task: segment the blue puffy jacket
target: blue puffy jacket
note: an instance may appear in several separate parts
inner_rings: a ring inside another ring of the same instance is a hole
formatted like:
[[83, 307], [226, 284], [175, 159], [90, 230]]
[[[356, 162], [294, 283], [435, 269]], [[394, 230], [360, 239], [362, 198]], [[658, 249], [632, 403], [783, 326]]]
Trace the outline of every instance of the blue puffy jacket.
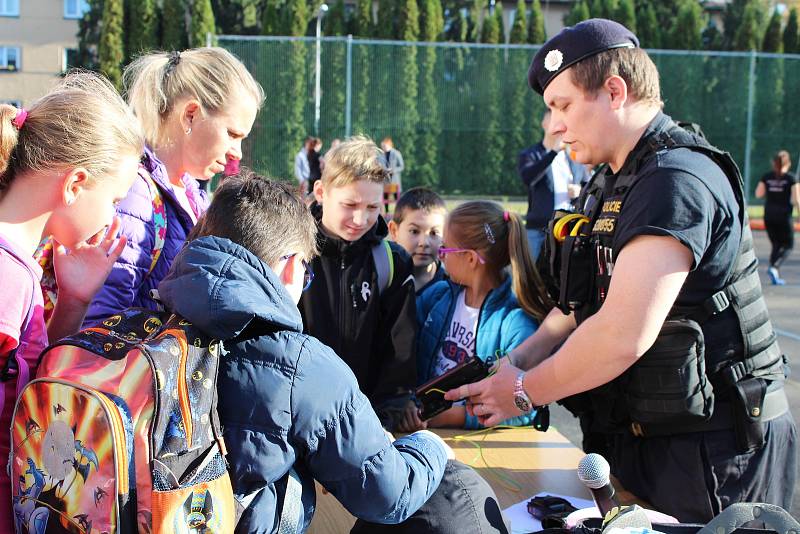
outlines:
[[[509, 275], [504, 282], [487, 295], [480, 309], [476, 337], [476, 355], [482, 360], [506, 354], [534, 333], [538, 326], [538, 322], [521, 309], [511, 288], [511, 279]], [[417, 364], [418, 386], [434, 378], [435, 364], [453, 317], [459, 292], [464, 290], [463, 286], [449, 280], [436, 283], [425, 290], [417, 299], [417, 315], [419, 330], [417, 345]], [[529, 414], [509, 419], [502, 424], [518, 426], [530, 425], [535, 411]], [[472, 429], [482, 428], [476, 417], [467, 414], [464, 427]]]
[[[127, 236], [127, 244], [121, 255], [115, 263], [104, 285], [96, 295], [89, 308], [83, 326], [90, 325], [125, 308], [133, 306], [156, 310], [157, 305], [150, 295], [150, 290], [157, 288], [159, 283], [167, 273], [175, 257], [181, 249], [194, 223], [184, 207], [177, 200], [163, 164], [147, 146], [141, 163], [150, 174], [160, 191], [167, 219], [165, 242], [158, 261], [150, 273], [149, 270], [152, 262], [156, 228], [153, 218], [153, 199], [147, 184], [141, 176], [137, 176], [129, 192], [116, 209], [121, 221], [120, 235]], [[184, 174], [183, 180], [187, 195], [194, 203], [197, 217], [206, 211], [209, 202], [206, 192], [200, 189], [197, 180]]]
[[227, 341], [218, 380], [219, 410], [229, 454], [230, 470], [235, 496], [246, 508], [236, 532], [276, 532], [288, 471], [294, 466], [303, 484], [304, 523], [308, 526], [315, 507], [315, 478], [355, 516], [372, 522], [392, 524], [405, 520], [427, 501], [441, 480], [447, 459], [444, 447], [432, 436], [420, 432], [390, 442], [367, 398], [361, 393], [352, 371], [333, 351], [311, 336], [302, 334], [302, 320], [297, 307], [272, 270], [247, 250], [226, 239], [206, 237], [190, 242], [176, 258], [169, 274], [159, 286], [159, 294], [168, 310], [176, 312], [216, 339], [231, 340], [246, 329], [257, 329], [259, 335], [245, 341]]

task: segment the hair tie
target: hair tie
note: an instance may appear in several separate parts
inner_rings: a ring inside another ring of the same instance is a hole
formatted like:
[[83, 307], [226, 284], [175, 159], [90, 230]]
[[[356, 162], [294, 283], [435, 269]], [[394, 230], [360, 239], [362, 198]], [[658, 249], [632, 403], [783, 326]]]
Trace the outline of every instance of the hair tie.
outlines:
[[28, 111], [21, 107], [18, 111], [14, 119], [11, 121], [13, 126], [18, 130], [20, 130], [24, 124], [28, 116]]
[[508, 211], [504, 211], [503, 214], [503, 218], [505, 222], [508, 222], [510, 219], [510, 214]]
[[492, 230], [489, 224], [485, 222], [484, 226], [484, 230], [486, 235], [487, 241], [491, 244], [495, 244], [496, 240]]
[[174, 51], [169, 54], [168, 62], [166, 67], [165, 76], [169, 76], [177, 66], [180, 62], [181, 58], [179, 51]]

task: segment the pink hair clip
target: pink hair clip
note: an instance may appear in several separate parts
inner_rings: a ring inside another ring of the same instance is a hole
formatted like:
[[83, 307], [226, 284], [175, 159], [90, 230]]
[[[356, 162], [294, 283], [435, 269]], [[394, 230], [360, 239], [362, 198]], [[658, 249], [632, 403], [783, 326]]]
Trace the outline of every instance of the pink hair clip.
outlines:
[[508, 211], [504, 211], [503, 214], [503, 218], [505, 222], [508, 222], [510, 219], [510, 214]]
[[28, 111], [23, 108], [18, 111], [18, 113], [12, 121], [13, 126], [15, 126], [18, 130], [21, 129], [28, 116]]

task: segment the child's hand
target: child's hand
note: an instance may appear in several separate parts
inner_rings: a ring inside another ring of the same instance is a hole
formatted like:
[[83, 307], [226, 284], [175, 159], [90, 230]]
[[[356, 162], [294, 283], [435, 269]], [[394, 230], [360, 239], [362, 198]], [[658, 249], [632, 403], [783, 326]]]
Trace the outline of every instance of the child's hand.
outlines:
[[432, 428], [463, 428], [466, 421], [466, 409], [464, 405], [456, 405], [435, 416], [428, 421], [428, 425]]
[[59, 301], [63, 298], [68, 298], [79, 304], [88, 306], [97, 292], [103, 285], [113, 266], [126, 245], [126, 237], [122, 237], [116, 242], [116, 235], [120, 226], [120, 219], [115, 217], [113, 223], [107, 230], [103, 229], [88, 240], [67, 251], [64, 246], [56, 243], [53, 250], [55, 275], [59, 291]]
[[427, 423], [419, 418], [419, 412], [417, 407], [413, 400], [409, 400], [406, 406], [404, 414], [402, 419], [397, 426], [397, 430], [401, 432], [413, 432], [418, 430], [427, 429]]

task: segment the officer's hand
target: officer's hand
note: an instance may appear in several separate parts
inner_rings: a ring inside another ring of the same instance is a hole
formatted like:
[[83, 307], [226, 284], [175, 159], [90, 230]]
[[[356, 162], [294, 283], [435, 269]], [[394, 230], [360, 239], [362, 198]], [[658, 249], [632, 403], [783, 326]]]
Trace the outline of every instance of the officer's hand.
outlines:
[[477, 418], [481, 424], [488, 427], [496, 425], [508, 418], [522, 415], [514, 402], [514, 381], [521, 370], [511, 364], [499, 365], [496, 373], [478, 382], [464, 385], [449, 391], [445, 394], [445, 399], [453, 401], [463, 399], [467, 399], [467, 412]]

